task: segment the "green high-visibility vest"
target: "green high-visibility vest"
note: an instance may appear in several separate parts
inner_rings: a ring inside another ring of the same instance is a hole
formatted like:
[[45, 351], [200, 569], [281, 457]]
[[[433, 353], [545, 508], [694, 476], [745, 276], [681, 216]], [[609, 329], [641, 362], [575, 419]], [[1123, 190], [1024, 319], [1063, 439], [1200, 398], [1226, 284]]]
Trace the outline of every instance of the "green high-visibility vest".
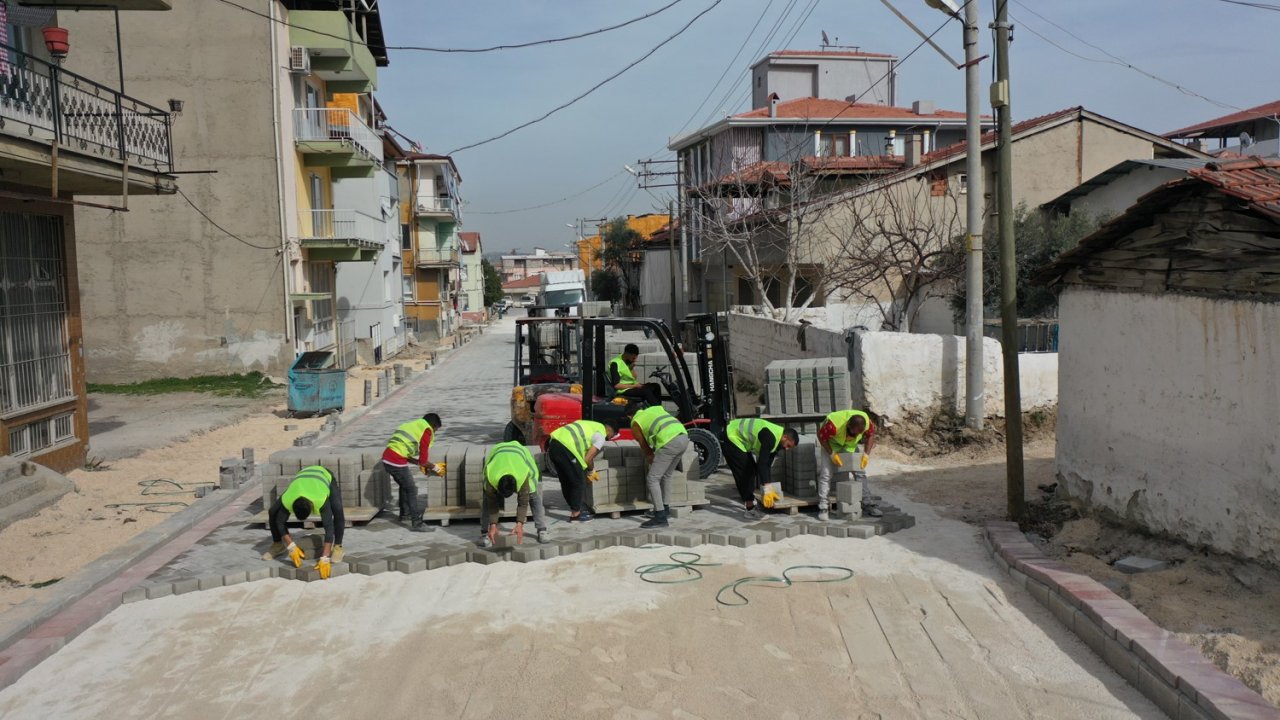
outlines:
[[523, 445], [516, 440], [493, 445], [485, 460], [485, 474], [487, 482], [496, 489], [502, 477], [510, 474], [516, 478], [517, 490], [528, 482], [530, 492], [536, 492], [540, 474], [531, 452]]
[[[418, 419], [403, 424], [393, 433], [387, 444], [387, 448], [406, 458], [416, 458], [419, 454], [421, 438], [431, 427], [425, 419]], [[428, 444], [429, 447], [434, 444], [434, 431]]]
[[834, 438], [829, 441], [833, 452], [855, 452], [865, 432], [852, 437], [847, 435], [847, 427], [849, 420], [855, 417], [861, 417], [865, 424], [865, 428], [869, 429], [873, 426], [868, 413], [858, 410], [833, 411], [826, 417], [826, 421], [833, 423], [837, 432]]
[[639, 427], [651, 449], [655, 452], [679, 435], [687, 435], [687, 431], [679, 420], [675, 417], [670, 415], [663, 407], [653, 406], [637, 412], [633, 417], [633, 423]]
[[780, 445], [784, 430], [783, 426], [758, 418], [734, 419], [727, 425], [726, 432], [727, 437], [732, 444], [747, 453], [753, 453], [761, 450], [761, 441], [758, 434], [766, 430], [773, 434], [776, 443], [772, 449], [775, 453]]
[[583, 468], [588, 467], [585, 457], [591, 446], [590, 439], [596, 432], [608, 438], [608, 430], [603, 424], [588, 420], [578, 420], [558, 428], [550, 434], [550, 438], [558, 442], [569, 450]]
[[320, 508], [330, 495], [333, 478], [330, 472], [324, 466], [314, 465], [302, 469], [293, 479], [281, 497], [281, 501], [284, 507], [290, 514], [294, 514], [293, 505], [298, 498], [305, 498], [311, 502], [314, 511], [318, 512]]
[[609, 365], [617, 371], [619, 378], [619, 384], [636, 384], [636, 379], [632, 371], [621, 355], [612, 358]]

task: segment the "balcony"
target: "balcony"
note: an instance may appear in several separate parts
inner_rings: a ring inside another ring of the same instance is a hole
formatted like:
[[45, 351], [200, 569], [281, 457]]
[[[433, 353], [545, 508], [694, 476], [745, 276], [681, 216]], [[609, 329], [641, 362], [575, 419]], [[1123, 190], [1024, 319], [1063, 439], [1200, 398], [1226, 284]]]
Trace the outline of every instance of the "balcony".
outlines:
[[420, 197], [417, 202], [415, 210], [418, 217], [431, 217], [451, 219], [458, 219], [457, 209], [459, 204], [452, 197], [444, 196], [440, 197]]
[[418, 250], [414, 259], [414, 264], [418, 267], [429, 268], [433, 267], [460, 266], [461, 258], [459, 249], [455, 246], [440, 248], [423, 248]]
[[342, 10], [292, 10], [288, 16], [291, 46], [305, 47], [310, 58], [311, 74], [325, 80], [329, 92], [345, 93], [369, 93], [376, 89], [377, 68], [375, 59], [356, 29]]
[[[338, 177], [370, 177], [382, 159], [382, 142], [378, 135], [353, 112], [344, 108], [295, 108], [294, 113], [295, 143], [298, 150], [306, 156], [307, 165], [315, 167], [330, 167]], [[353, 172], [342, 172], [345, 168]]]
[[307, 210], [300, 213], [299, 222], [299, 241], [311, 261], [355, 262], [374, 260], [384, 244], [385, 227], [383, 219], [354, 210], [341, 209]]
[[169, 112], [122, 94], [110, 88], [3, 45], [11, 61], [0, 63], [0, 172], [7, 178], [20, 178], [20, 184], [58, 190], [62, 194], [120, 194], [122, 178], [127, 179], [129, 192], [170, 193], [175, 191]]

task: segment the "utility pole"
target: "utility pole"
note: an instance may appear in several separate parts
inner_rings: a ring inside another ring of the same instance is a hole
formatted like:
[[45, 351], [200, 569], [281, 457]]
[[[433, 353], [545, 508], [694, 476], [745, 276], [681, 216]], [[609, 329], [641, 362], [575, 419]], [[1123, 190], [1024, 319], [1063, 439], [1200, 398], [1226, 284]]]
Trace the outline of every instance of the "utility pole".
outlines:
[[677, 332], [679, 318], [676, 289], [677, 277], [675, 231], [674, 221], [675, 217], [673, 203], [668, 201], [668, 214], [669, 218], [667, 231], [668, 237], [670, 279], [669, 277], [671, 323], [670, 327], [673, 332]]
[[1006, 426], [1007, 511], [1011, 520], [1019, 520], [1024, 514], [1024, 476], [1019, 364], [1017, 341], [1016, 246], [1014, 234], [1014, 217], [1012, 191], [1012, 163], [1009, 52], [1011, 28], [1008, 22], [1007, 0], [998, 0], [995, 25], [996, 81], [991, 90], [991, 99], [998, 116], [998, 209], [1000, 244], [1002, 350], [1004, 365], [1004, 385]]
[[966, 425], [973, 429], [982, 429], [985, 412], [983, 331], [984, 311], [983, 284], [983, 179], [981, 155], [980, 98], [979, 12], [977, 0], [970, 0], [964, 7], [964, 29], [966, 96], [966, 174], [967, 178], [966, 259], [966, 396], [965, 411]]

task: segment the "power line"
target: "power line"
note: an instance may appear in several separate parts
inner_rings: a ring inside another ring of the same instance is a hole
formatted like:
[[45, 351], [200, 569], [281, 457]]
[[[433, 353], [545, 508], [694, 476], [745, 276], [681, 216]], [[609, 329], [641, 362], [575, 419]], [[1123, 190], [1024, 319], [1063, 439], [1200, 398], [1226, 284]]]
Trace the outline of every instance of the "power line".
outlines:
[[278, 250], [279, 246], [262, 246], [254, 244], [243, 239], [223, 227], [211, 218], [206, 212], [201, 209], [183, 192], [181, 188], [176, 188], [178, 194], [198, 213], [208, 222], [214, 227], [233, 239], [245, 245], [255, 249], [266, 250]]
[[605, 179], [583, 190], [567, 196], [551, 201], [535, 205], [525, 207], [493, 211], [475, 211], [467, 210], [468, 214], [477, 215], [499, 215], [523, 212], [553, 206], [579, 197], [608, 183], [624, 173], [626, 171], [620, 171]]
[[500, 134], [451, 150], [447, 154], [451, 155], [496, 141], [506, 137], [520, 130], [541, 122], [554, 114], [575, 104], [645, 60], [686, 31], [698, 20], [720, 4], [724, 0], [714, 0], [709, 6], [698, 13], [677, 31], [659, 43], [643, 55], [579, 95], [536, 118], [516, 126]]
[[[769, 31], [753, 52], [752, 57], [758, 57], [768, 46], [796, 6], [798, 0], [790, 0]], [[750, 71], [750, 67], [742, 69], [731, 83], [727, 91], [723, 94], [718, 102], [703, 119], [701, 124], [705, 125], [713, 120], [724, 107], [729, 98], [734, 94], [734, 89]]]
[[[483, 53], [561, 43], [602, 34], [628, 26], [655, 16], [685, 0], [674, 0], [668, 4], [653, 11], [617, 24], [567, 36], [517, 43], [475, 48], [449, 48], [426, 46], [401, 46], [385, 45], [384, 50], [431, 52], [438, 53]], [[219, 2], [290, 28], [304, 29], [316, 35], [350, 41], [350, 36], [334, 34], [292, 24], [285, 20], [239, 4], [230, 0], [219, 0]]]
[[1189, 96], [1198, 98], [1224, 109], [1241, 110], [1237, 106], [1210, 98], [1175, 82], [1156, 75], [1130, 63], [1099, 46], [1084, 39], [1075, 33], [1041, 14], [1018, 0], [1013, 0], [1018, 6], [1081, 43], [1103, 54], [1106, 58], [1087, 57], [1064, 47], [1038, 31], [1024, 21], [1012, 18], [1035, 36], [1063, 52], [1086, 61], [1104, 64], [1110, 64], [1127, 68]]
[[770, 0], [751, 29], [744, 38], [734, 55], [702, 101], [675, 134], [680, 135], [702, 110], [723, 82], [725, 78], [735, 65], [742, 52], [761, 24], [776, 0]]
[[1258, 2], [1253, 2], [1245, 0], [1218, 0], [1221, 2], [1266, 10], [1276, 11], [1280, 11], [1280, 5]]

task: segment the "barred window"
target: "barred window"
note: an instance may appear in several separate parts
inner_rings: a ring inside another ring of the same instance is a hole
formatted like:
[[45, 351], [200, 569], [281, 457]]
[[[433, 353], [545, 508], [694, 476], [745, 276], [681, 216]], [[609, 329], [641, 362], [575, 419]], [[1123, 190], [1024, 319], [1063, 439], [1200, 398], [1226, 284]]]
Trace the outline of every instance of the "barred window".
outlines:
[[0, 213], [0, 414], [7, 415], [73, 398], [67, 324], [68, 300], [62, 221], [60, 217]]

